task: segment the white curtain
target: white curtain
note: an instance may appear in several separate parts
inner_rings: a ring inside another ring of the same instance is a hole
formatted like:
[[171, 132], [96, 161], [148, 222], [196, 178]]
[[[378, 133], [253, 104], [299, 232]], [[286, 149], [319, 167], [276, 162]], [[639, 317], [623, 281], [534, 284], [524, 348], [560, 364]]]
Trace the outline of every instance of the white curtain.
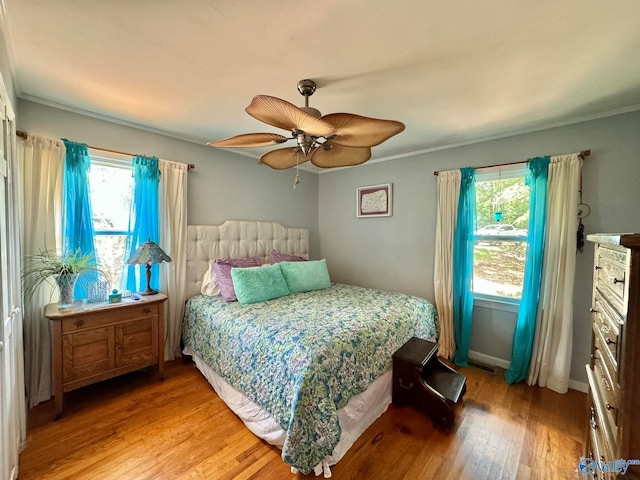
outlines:
[[573, 295], [576, 255], [576, 235], [578, 224], [577, 212], [579, 184], [580, 180], [582, 161], [578, 154], [552, 156], [549, 168], [547, 195], [547, 232], [543, 275], [532, 356], [527, 383], [546, 387], [559, 393], [567, 393], [571, 363], [573, 326]]
[[[30, 135], [27, 139], [19, 142], [19, 155], [22, 153], [24, 206], [23, 252], [25, 256], [37, 254], [45, 250], [61, 249], [61, 225], [63, 190], [63, 172], [65, 153], [65, 147], [63, 141]], [[52, 366], [51, 329], [48, 321], [44, 316], [44, 306], [57, 300], [57, 291], [52, 285], [50, 289], [45, 285], [31, 299], [26, 301], [24, 307], [25, 376], [29, 408], [52, 397]]]
[[440, 323], [439, 354], [444, 357], [451, 358], [456, 350], [453, 322], [453, 244], [456, 226], [460, 187], [461, 183], [461, 170], [439, 172], [437, 181], [438, 195], [438, 201], [435, 248], [434, 283], [436, 306]]
[[171, 360], [181, 356], [180, 348], [181, 328], [186, 296], [187, 227], [187, 186], [188, 164], [159, 160], [160, 178], [160, 203], [159, 207], [160, 219], [160, 246], [172, 257], [172, 262], [161, 266], [161, 284], [166, 291], [168, 299], [165, 303], [165, 360]]

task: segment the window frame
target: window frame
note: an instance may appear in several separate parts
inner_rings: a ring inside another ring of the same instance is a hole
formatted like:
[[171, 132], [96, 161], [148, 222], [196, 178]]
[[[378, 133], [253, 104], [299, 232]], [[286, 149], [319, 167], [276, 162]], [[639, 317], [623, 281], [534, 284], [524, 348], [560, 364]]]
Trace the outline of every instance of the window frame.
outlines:
[[[112, 168], [116, 168], [130, 171], [133, 176], [133, 172], [132, 157], [112, 152], [104, 152], [89, 148], [90, 166], [104, 166]], [[123, 236], [126, 242], [129, 231], [128, 230], [119, 230], [113, 229], [109, 230], [103, 229], [97, 229], [94, 222], [94, 238], [101, 236], [113, 235], [114, 236]], [[111, 287], [120, 289], [122, 285], [114, 285]]]
[[[516, 164], [512, 165], [497, 167], [488, 167], [476, 172], [475, 179], [475, 183], [511, 178], [526, 178], [527, 172], [526, 164]], [[521, 301], [521, 299], [496, 295], [492, 295], [473, 291], [474, 306], [516, 313], [518, 312]], [[476, 235], [474, 232], [474, 240], [493, 241], [528, 242], [528, 236], [516, 235]]]

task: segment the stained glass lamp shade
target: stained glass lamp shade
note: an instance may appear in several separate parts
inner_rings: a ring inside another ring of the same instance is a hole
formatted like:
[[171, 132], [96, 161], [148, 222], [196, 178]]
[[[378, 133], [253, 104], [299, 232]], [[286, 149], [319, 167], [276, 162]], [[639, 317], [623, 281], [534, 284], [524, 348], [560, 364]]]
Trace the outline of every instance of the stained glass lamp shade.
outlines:
[[149, 240], [140, 246], [130, 257], [127, 261], [127, 264], [132, 265], [146, 265], [146, 277], [147, 287], [145, 291], [139, 293], [142, 295], [152, 295], [158, 293], [156, 290], [151, 289], [150, 285], [151, 277], [151, 266], [154, 264], [159, 264], [165, 262], [171, 262], [172, 260], [158, 245], [149, 239]]

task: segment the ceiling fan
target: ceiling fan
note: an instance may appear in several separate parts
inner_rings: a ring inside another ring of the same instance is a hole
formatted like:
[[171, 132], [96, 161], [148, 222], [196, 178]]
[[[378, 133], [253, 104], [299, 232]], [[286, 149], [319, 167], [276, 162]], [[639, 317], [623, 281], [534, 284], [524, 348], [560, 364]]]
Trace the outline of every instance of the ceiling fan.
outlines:
[[275, 169], [285, 169], [297, 166], [308, 161], [320, 168], [329, 168], [360, 165], [371, 158], [371, 147], [378, 145], [404, 130], [405, 125], [399, 121], [377, 119], [348, 113], [335, 113], [322, 116], [318, 110], [309, 106], [309, 97], [316, 91], [316, 83], [312, 80], [306, 79], [298, 82], [297, 89], [305, 98], [305, 107], [299, 107], [279, 98], [263, 95], [255, 96], [245, 111], [258, 120], [275, 127], [290, 131], [291, 137], [272, 133], [252, 133], [239, 135], [207, 143], [207, 146], [225, 148], [262, 147], [282, 144], [290, 140], [296, 140], [297, 146], [273, 150], [260, 156], [259, 162]]

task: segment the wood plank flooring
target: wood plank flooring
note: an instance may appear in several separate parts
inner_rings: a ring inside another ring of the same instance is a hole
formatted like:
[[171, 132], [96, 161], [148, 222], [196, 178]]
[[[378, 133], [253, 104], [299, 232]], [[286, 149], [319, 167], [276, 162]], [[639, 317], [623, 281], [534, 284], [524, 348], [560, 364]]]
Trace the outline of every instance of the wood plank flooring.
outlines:
[[[20, 454], [19, 479], [290, 479], [315, 477], [292, 474], [281, 459], [279, 450], [256, 438], [222, 402], [199, 372], [190, 363], [179, 360], [167, 364], [164, 382], [157, 382], [153, 370], [136, 372], [65, 394], [64, 417], [55, 422], [53, 401], [31, 409], [26, 449]], [[560, 395], [542, 388], [506, 384], [501, 369], [496, 376], [471, 367], [460, 369], [467, 378], [467, 393], [462, 404], [457, 407], [455, 426], [449, 434], [435, 429], [429, 418], [409, 407], [391, 407], [363, 434], [340, 462], [332, 468], [333, 479], [428, 479], [443, 480], [476, 479], [499, 480], [576, 479], [578, 462], [582, 455], [586, 433], [586, 395], [575, 391]]]

